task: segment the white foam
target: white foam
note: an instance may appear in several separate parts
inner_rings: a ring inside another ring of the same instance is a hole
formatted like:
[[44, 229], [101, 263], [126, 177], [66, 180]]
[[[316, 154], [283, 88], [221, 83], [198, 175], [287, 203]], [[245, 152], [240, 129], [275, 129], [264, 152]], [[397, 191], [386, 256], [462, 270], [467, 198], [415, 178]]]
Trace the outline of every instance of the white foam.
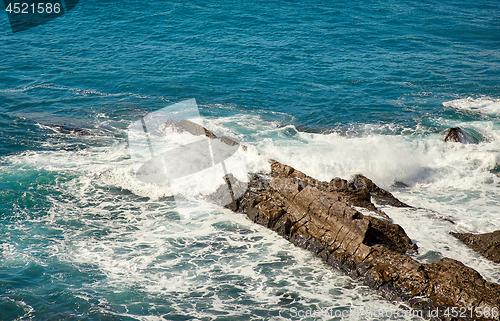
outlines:
[[[489, 185], [494, 186], [499, 177], [489, 171], [500, 162], [500, 127], [494, 122], [489, 121], [469, 123], [470, 127], [481, 127], [488, 139], [478, 144], [463, 144], [443, 143], [444, 133], [435, 133], [423, 135], [387, 135], [368, 133], [364, 136], [346, 136], [335, 133], [329, 135], [298, 132], [291, 126], [279, 128], [272, 124], [259, 122], [251, 117], [243, 117], [238, 120], [253, 130], [252, 134], [245, 137], [245, 141], [255, 145], [263, 157], [254, 159], [263, 167], [266, 158], [273, 158], [288, 164], [312, 176], [322, 180], [329, 180], [335, 177], [348, 178], [354, 174], [361, 173], [372, 179], [382, 187], [388, 188], [396, 182], [402, 182], [410, 186], [422, 184], [439, 189], [445, 188], [479, 189]], [[240, 133], [228, 133], [234, 136], [240, 136]], [[288, 130], [296, 133], [288, 136]]]
[[479, 98], [468, 97], [445, 102], [443, 102], [443, 106], [465, 111], [490, 115], [500, 115], [500, 99], [484, 96]]
[[[374, 126], [368, 126], [365, 136], [347, 136], [334, 133], [328, 135], [298, 132], [293, 126], [279, 127], [272, 123], [263, 122], [253, 115], [240, 115], [222, 119], [209, 119], [207, 125], [217, 133], [240, 138], [240, 140], [256, 146], [261, 155], [253, 154], [256, 159], [250, 159], [250, 163], [255, 160], [264, 169], [267, 158], [273, 158], [290, 165], [316, 178], [327, 181], [337, 176], [348, 179], [352, 174], [363, 173], [381, 187], [394, 191], [414, 205], [424, 207], [438, 211], [448, 208], [443, 214], [452, 215], [455, 210], [476, 211], [479, 215], [494, 217], [500, 207], [498, 185], [500, 181], [499, 177], [490, 171], [500, 163], [500, 125], [492, 121], [471, 121], [460, 125], [476, 129], [487, 138], [478, 144], [469, 144], [447, 143], [443, 141], [445, 132], [435, 133], [408, 130], [408, 135], [387, 135], [372, 133], [381, 131]], [[391, 186], [396, 182], [401, 182], [410, 187], [399, 191]], [[436, 119], [444, 126], [458, 125], [449, 120]], [[237, 125], [224, 127], [224, 121]], [[244, 130], [248, 132], [245, 136], [240, 132]], [[475, 210], [479, 208], [482, 214]]]

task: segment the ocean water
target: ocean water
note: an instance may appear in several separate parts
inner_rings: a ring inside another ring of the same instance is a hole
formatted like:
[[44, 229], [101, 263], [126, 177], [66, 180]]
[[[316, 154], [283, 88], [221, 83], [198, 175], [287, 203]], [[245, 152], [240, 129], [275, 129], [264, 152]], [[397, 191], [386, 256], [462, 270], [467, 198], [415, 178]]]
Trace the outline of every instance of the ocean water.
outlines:
[[[450, 256], [479, 271], [489, 281], [500, 282], [500, 267], [482, 258], [449, 235], [450, 231], [482, 233], [500, 229], [500, 8], [496, 0], [388, 1], [188, 1], [133, 1], [121, 2], [81, 0], [72, 11], [46, 24], [13, 34], [5, 12], [0, 18], [0, 320], [346, 320], [353, 307], [386, 314], [350, 315], [351, 320], [421, 320], [408, 314], [403, 305], [382, 299], [376, 292], [347, 277], [263, 227], [220, 207], [213, 212], [200, 201], [197, 209], [201, 214], [189, 220], [180, 220], [171, 189], [141, 182], [134, 175], [127, 134], [131, 125], [149, 113], [188, 99], [196, 99], [205, 126], [218, 135], [226, 135], [250, 147], [245, 158], [248, 171], [266, 171], [271, 157], [322, 180], [362, 173], [416, 209], [383, 208], [420, 248], [416, 260], [429, 263]], [[446, 129], [459, 126], [481, 141], [477, 144], [444, 143]], [[85, 129], [90, 135], [66, 134], [55, 130], [51, 125]]]

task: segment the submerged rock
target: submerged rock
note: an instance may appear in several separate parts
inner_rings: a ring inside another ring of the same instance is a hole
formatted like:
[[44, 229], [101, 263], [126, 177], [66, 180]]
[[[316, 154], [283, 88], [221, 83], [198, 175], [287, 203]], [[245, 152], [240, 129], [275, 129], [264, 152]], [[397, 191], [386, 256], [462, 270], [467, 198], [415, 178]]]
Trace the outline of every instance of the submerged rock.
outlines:
[[486, 258], [496, 263], [500, 263], [500, 229], [491, 233], [480, 234], [462, 233], [457, 233], [451, 232], [451, 234], [460, 240], [465, 244]]
[[52, 125], [47, 125], [47, 126], [56, 131], [60, 133], [67, 134], [88, 135], [92, 134], [90, 130], [85, 128], [81, 128], [74, 125], [64, 124], [66, 125], [58, 125], [50, 124]]
[[[453, 259], [445, 258], [431, 264], [421, 264], [407, 254], [416, 252], [417, 248], [399, 225], [357, 212], [351, 205], [360, 206], [370, 209], [376, 208], [370, 201], [371, 196], [399, 206], [407, 206], [363, 176], [359, 176], [350, 182], [337, 178], [328, 183], [316, 180], [286, 165], [272, 160], [270, 175], [252, 174], [246, 193], [233, 204], [232, 209], [245, 214], [253, 221], [269, 228], [296, 245], [315, 253], [330, 265], [343, 271], [350, 276], [359, 280], [383, 294], [387, 299], [406, 301], [413, 308], [427, 311], [438, 308], [442, 311], [447, 307], [455, 307], [464, 309], [487, 308], [491, 309], [500, 307], [500, 285], [485, 281], [478, 272]], [[440, 314], [437, 318], [425, 315], [426, 319], [441, 320], [453, 320]], [[478, 320], [477, 315], [461, 320]]]
[[463, 129], [459, 127], [455, 127], [453, 128], [449, 128], [446, 135], [444, 139], [445, 142], [459, 142], [465, 144], [477, 144], [485, 139], [480, 133], [470, 129]]
[[444, 140], [446, 142], [458, 142], [465, 143], [466, 141], [464, 132], [458, 127], [454, 127], [456, 128], [449, 128], [447, 132], [446, 136]]
[[[218, 137], [214, 133], [200, 125], [193, 122], [189, 120], [183, 119], [179, 121], [175, 121], [169, 118], [165, 124], [165, 128], [171, 128], [179, 132], [187, 132], [193, 135], [198, 136], [205, 136], [211, 139], [215, 139], [218, 138], [220, 141], [229, 146], [239, 146], [239, 143], [225, 136]], [[243, 150], [246, 150], [246, 146], [241, 145]]]
[[209, 138], [216, 138], [217, 136], [207, 129], [202, 126], [191, 121], [184, 119], [179, 120], [181, 121], [175, 121], [169, 118], [165, 124], [166, 127], [170, 127], [179, 132], [187, 132], [193, 135], [198, 136], [205, 136]]

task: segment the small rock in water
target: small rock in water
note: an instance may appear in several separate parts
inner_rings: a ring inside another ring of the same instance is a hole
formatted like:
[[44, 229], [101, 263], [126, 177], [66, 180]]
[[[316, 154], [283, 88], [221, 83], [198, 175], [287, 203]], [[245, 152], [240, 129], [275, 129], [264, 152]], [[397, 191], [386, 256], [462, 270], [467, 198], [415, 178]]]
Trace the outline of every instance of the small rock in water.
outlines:
[[82, 128], [72, 125], [64, 124], [66, 125], [54, 125], [52, 124], [47, 126], [61, 133], [66, 134], [88, 135], [92, 134], [91, 133], [89, 129]]
[[471, 129], [463, 129], [459, 127], [448, 128], [448, 130], [444, 140], [446, 142], [459, 142], [465, 144], [477, 144], [485, 139], [480, 133], [479, 133]]

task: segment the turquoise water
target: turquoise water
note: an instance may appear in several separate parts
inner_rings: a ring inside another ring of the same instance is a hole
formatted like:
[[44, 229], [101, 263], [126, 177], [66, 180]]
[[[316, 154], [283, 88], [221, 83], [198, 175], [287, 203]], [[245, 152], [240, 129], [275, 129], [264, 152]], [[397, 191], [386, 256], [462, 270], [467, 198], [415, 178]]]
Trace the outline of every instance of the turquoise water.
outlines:
[[[283, 1], [172, 2], [164, 1], [114, 3], [81, 0], [73, 10], [49, 23], [13, 34], [5, 13], [0, 18], [1, 57], [0, 64], [0, 311], [0, 320], [279, 320], [300, 319], [296, 311], [316, 311], [330, 307], [339, 312], [362, 306], [395, 311], [400, 308], [263, 228], [223, 209], [212, 212], [199, 205], [206, 213], [190, 221], [180, 221], [169, 189], [140, 183], [134, 177], [127, 139], [127, 128], [146, 114], [183, 100], [195, 98], [207, 128], [253, 146], [247, 158], [249, 170], [265, 170], [268, 157], [284, 161], [315, 177], [326, 180], [362, 172], [409, 204], [428, 209], [414, 212], [386, 209], [395, 222], [402, 225], [421, 248], [416, 258], [426, 263], [444, 256], [456, 258], [481, 272], [486, 279], [499, 282], [498, 266], [487, 262], [447, 235], [448, 231], [489, 232], [500, 228], [500, 147], [500, 9], [496, 1], [375, 1], [371, 2]], [[482, 137], [480, 144], [444, 144], [446, 128], [459, 126]], [[61, 125], [86, 129], [91, 135], [63, 134], [49, 125]], [[452, 216], [456, 225], [439, 219]], [[379, 319], [412, 319], [404, 316]]]

